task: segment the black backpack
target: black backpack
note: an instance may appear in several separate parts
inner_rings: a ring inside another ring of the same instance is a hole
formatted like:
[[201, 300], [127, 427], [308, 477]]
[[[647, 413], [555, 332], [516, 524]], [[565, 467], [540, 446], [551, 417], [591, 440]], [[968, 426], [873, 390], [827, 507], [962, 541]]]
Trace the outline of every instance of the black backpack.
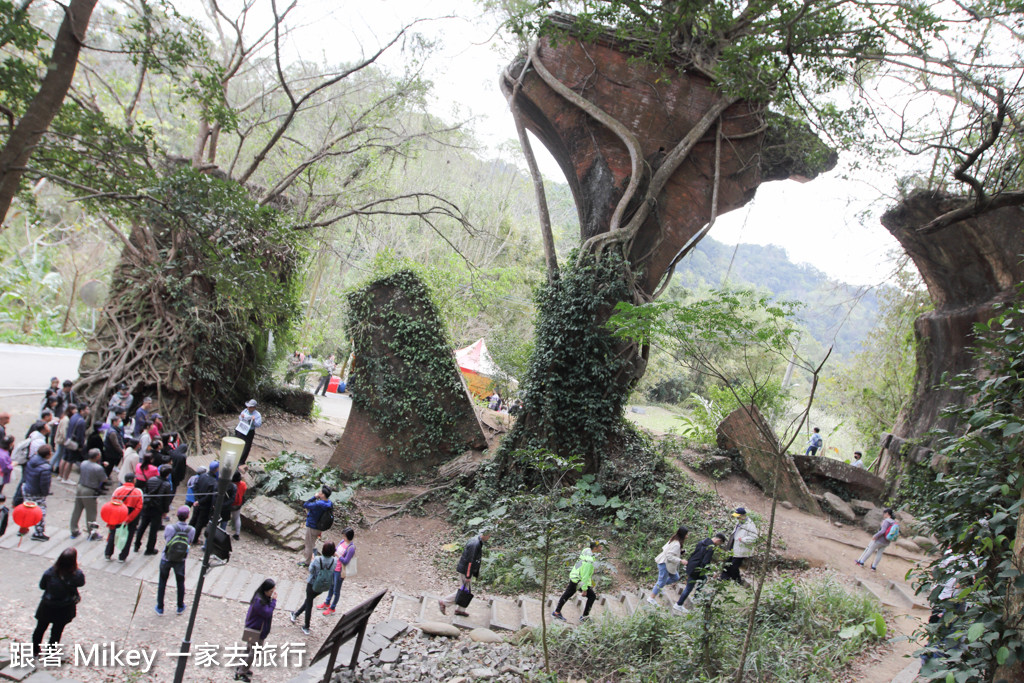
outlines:
[[327, 531], [333, 526], [334, 522], [333, 504], [323, 511], [317, 521], [316, 526], [317, 530], [322, 532]]
[[174, 535], [167, 541], [164, 552], [168, 562], [177, 562], [184, 561], [187, 557], [189, 547], [188, 532], [188, 527], [183, 528], [176, 525]]

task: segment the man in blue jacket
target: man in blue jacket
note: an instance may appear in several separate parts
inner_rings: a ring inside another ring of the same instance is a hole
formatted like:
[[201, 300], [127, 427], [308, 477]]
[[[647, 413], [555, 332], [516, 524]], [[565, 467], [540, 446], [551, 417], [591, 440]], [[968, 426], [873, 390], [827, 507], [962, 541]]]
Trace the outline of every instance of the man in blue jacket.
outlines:
[[325, 486], [302, 505], [306, 510], [305, 534], [304, 545], [304, 560], [298, 564], [305, 567], [309, 565], [312, 557], [316, 541], [322, 533], [320, 526], [321, 518], [333, 505], [329, 499], [332, 492], [329, 486]]
[[22, 490], [24, 501], [36, 503], [44, 515], [35, 528], [35, 533], [31, 536], [32, 540], [41, 541], [46, 541], [50, 539], [45, 534], [46, 499], [50, 492], [51, 476], [51, 467], [49, 461], [52, 452], [49, 444], [43, 444], [25, 466]]

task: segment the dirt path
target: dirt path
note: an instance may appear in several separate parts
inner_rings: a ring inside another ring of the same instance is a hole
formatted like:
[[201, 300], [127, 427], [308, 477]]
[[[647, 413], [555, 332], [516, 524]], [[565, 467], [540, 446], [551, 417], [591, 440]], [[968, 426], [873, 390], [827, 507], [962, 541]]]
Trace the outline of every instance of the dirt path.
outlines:
[[[857, 526], [845, 524], [837, 525], [834, 519], [814, 516], [797, 509], [788, 509], [778, 505], [774, 532], [784, 545], [783, 556], [804, 560], [812, 567], [830, 569], [848, 578], [853, 586], [859, 578], [883, 584], [889, 580], [899, 583], [912, 594], [914, 588], [906, 580], [907, 572], [928, 559], [919, 555], [913, 562], [891, 554], [884, 555], [876, 571], [854, 564], [872, 535]], [[913, 631], [927, 620], [928, 613], [919, 609], [910, 610], [886, 607], [885, 611], [891, 637], [906, 636], [895, 643], [890, 642], [869, 652], [851, 666], [852, 679], [861, 683], [888, 683], [910, 663], [910, 658], [918, 646], [912, 640]], [[693, 480], [714, 491], [730, 506], [743, 506], [767, 519], [771, 509], [771, 500], [747, 477], [736, 474], [718, 482], [677, 461], [678, 466]], [[904, 550], [899, 550], [900, 556], [912, 556]]]

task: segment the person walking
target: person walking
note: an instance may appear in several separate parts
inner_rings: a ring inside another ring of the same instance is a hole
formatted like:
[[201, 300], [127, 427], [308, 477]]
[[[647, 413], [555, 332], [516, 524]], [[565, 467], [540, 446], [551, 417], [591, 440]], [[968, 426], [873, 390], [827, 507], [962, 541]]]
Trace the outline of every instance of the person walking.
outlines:
[[684, 590], [673, 607], [674, 611], [685, 613], [689, 611], [684, 604], [687, 598], [695, 591], [702, 587], [713, 559], [716, 548], [723, 545], [726, 541], [725, 533], [718, 532], [712, 537], [706, 538], [699, 542], [689, 557], [686, 564], [687, 580]]
[[122, 524], [114, 526], [110, 526], [104, 555], [107, 562], [112, 559], [115, 548], [117, 531], [121, 526], [125, 526], [127, 531], [127, 538], [118, 558], [121, 563], [125, 562], [131, 549], [133, 537], [144, 500], [143, 494], [135, 485], [135, 473], [126, 473], [124, 484], [114, 491], [111, 500], [118, 500], [125, 504], [128, 510], [128, 516]]
[[823, 445], [822, 437], [820, 435], [820, 429], [814, 426], [812, 435], [810, 437], [805, 453], [805, 455], [814, 456]]
[[190, 512], [188, 506], [180, 506], [176, 512], [177, 522], [166, 526], [164, 530], [165, 546], [160, 560], [156, 610], [157, 615], [163, 615], [166, 587], [171, 572], [175, 574], [176, 588], [176, 613], [180, 615], [185, 611], [186, 607], [184, 602], [185, 588], [185, 565], [189, 550], [197, 535], [196, 529], [187, 523]]
[[[874, 534], [871, 541], [861, 556], [855, 563], [862, 567], [871, 555], [875, 553], [875, 557], [871, 565], [871, 569], [875, 571], [886, 548], [889, 546], [890, 542], [896, 540], [899, 532], [894, 517], [894, 511], [890, 508], [886, 508], [883, 512], [883, 519], [880, 525], [879, 531]], [[893, 526], [897, 527], [894, 532]]]
[[675, 583], [680, 580], [679, 569], [680, 564], [686, 566], [686, 561], [681, 559], [682, 546], [688, 534], [688, 527], [680, 526], [675, 533], [663, 547], [661, 552], [655, 559], [658, 570], [658, 578], [656, 583], [647, 599], [648, 603], [657, 605], [657, 597], [665, 586]]
[[51, 455], [51, 447], [43, 442], [39, 447], [36, 453], [25, 465], [22, 486], [22, 495], [25, 501], [33, 502], [38, 505], [43, 515], [35, 527], [35, 531], [31, 538], [36, 541], [46, 541], [50, 539], [45, 533], [46, 500], [50, 493], [52, 471], [49, 462]]
[[332, 493], [331, 488], [325, 485], [311, 498], [303, 504], [306, 513], [303, 561], [298, 564], [302, 566], [309, 566], [315, 547], [316, 540], [320, 537], [323, 532], [322, 516], [333, 510], [333, 504], [329, 499]]
[[235, 436], [245, 442], [244, 448], [239, 460], [238, 466], [241, 467], [247, 461], [255, 434], [256, 428], [261, 427], [263, 420], [262, 415], [256, 410], [257, 402], [254, 398], [246, 402], [244, 410], [240, 413], [238, 423], [235, 429]]
[[77, 538], [81, 532], [78, 527], [82, 512], [85, 511], [87, 531], [89, 532], [89, 540], [100, 540], [101, 536], [96, 531], [97, 501], [108, 479], [107, 474], [101, 462], [102, 452], [97, 449], [93, 449], [88, 452], [88, 459], [81, 464], [79, 481], [75, 493], [75, 499], [70, 520], [71, 538]]
[[343, 532], [344, 539], [341, 544], [336, 550], [337, 560], [335, 565], [332, 585], [323, 603], [315, 608], [322, 611], [326, 617], [335, 614], [342, 584], [346, 576], [346, 569], [355, 555], [354, 534], [354, 529], [348, 527]]
[[166, 464], [159, 467], [157, 476], [149, 478], [143, 486], [144, 500], [139, 524], [135, 538], [134, 552], [138, 553], [148, 528], [149, 531], [148, 539], [144, 555], [150, 556], [157, 554], [156, 545], [158, 532], [163, 526], [163, 519], [168, 512], [174, 496], [172, 485], [169, 480], [172, 469], [170, 465]]
[[304, 634], [309, 635], [310, 629], [311, 614], [316, 596], [328, 590], [333, 583], [333, 574], [335, 543], [327, 541], [323, 545], [322, 554], [310, 563], [306, 585], [306, 591], [304, 604], [300, 609], [290, 614], [291, 623], [296, 623], [301, 615], [305, 614], [304, 623], [300, 628]]
[[273, 615], [277, 601], [276, 583], [272, 578], [266, 578], [253, 594], [244, 622], [243, 640], [246, 644], [247, 648], [243, 663], [236, 668], [234, 680], [251, 681], [255, 645], [262, 646], [271, 629]]
[[78, 565], [76, 548], [70, 547], [62, 551], [53, 566], [47, 568], [40, 579], [39, 586], [43, 593], [35, 614], [37, 624], [32, 636], [33, 654], [38, 657], [41, 651], [41, 645], [46, 629], [50, 629], [49, 643], [53, 645], [59, 643], [64, 629], [76, 617], [76, 606], [80, 599], [79, 588], [85, 585], [85, 577]]
[[245, 496], [248, 486], [239, 470], [233, 476], [232, 481], [236, 487], [235, 495], [231, 503], [230, 508], [231, 520], [234, 532], [232, 538], [239, 541], [242, 524], [241, 519], [241, 509], [244, 503]]
[[725, 579], [730, 579], [738, 583], [744, 583], [739, 571], [745, 560], [753, 554], [753, 548], [758, 536], [758, 530], [752, 519], [748, 517], [745, 508], [737, 507], [732, 515], [737, 522], [731, 535], [727, 549], [732, 551], [732, 556], [725, 565], [721, 577]]
[[[476, 536], [470, 539], [466, 544], [456, 568], [456, 572], [460, 580], [460, 587], [452, 595], [439, 600], [439, 608], [442, 614], [446, 614], [446, 606], [455, 604], [459, 591], [471, 592], [471, 583], [473, 578], [478, 578], [481, 564], [484, 544], [490, 537], [490, 531], [483, 531]], [[456, 607], [455, 614], [461, 616], [468, 616], [467, 612], [460, 607]]]
[[563, 605], [578, 591], [586, 593], [586, 601], [583, 614], [580, 618], [580, 623], [589, 620], [592, 606], [597, 597], [596, 593], [593, 589], [593, 578], [595, 558], [595, 551], [599, 551], [599, 542], [591, 541], [588, 546], [582, 550], [577, 561], [570, 572], [569, 583], [559, 600], [551, 616], [562, 621], [566, 621], [561, 612]]
[[318, 384], [313, 393], [314, 396], [322, 391], [322, 395], [326, 396], [328, 388], [336, 366], [335, 357], [332, 353], [323, 363], [325, 374], [321, 376]]

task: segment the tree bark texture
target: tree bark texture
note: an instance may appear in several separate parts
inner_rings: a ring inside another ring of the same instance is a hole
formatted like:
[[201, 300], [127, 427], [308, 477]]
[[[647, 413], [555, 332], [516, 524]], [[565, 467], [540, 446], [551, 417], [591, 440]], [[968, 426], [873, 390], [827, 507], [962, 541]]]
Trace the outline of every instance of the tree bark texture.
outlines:
[[[930, 191], [917, 191], [883, 215], [881, 222], [899, 242], [919, 270], [936, 308], [915, 321], [917, 343], [917, 365], [914, 395], [908, 408], [898, 418], [893, 434], [905, 440], [922, 439], [934, 428], [952, 429], [956, 425], [939, 415], [945, 406], [970, 400], [961, 391], [943, 386], [943, 378], [975, 370], [978, 366], [970, 352], [974, 339], [973, 325], [991, 318], [997, 304], [1011, 300], [1016, 296], [1015, 286], [1024, 279], [1024, 265], [1020, 262], [1024, 249], [1024, 210], [1017, 207], [1004, 208], [958, 222], [939, 232], [923, 234], [917, 228], [964, 203], [964, 199]], [[878, 473], [885, 477], [898, 457], [895, 453], [885, 452]], [[929, 453], [923, 446], [909, 449], [910, 458], [921, 460]]]
[[39, 90], [14, 128], [0, 153], [0, 230], [14, 198], [19, 190], [25, 167], [33, 152], [59, 112], [74, 77], [81, 48], [84, 42], [89, 20], [98, 0], [71, 0], [65, 11], [65, 15], [55, 40], [52, 55]]

